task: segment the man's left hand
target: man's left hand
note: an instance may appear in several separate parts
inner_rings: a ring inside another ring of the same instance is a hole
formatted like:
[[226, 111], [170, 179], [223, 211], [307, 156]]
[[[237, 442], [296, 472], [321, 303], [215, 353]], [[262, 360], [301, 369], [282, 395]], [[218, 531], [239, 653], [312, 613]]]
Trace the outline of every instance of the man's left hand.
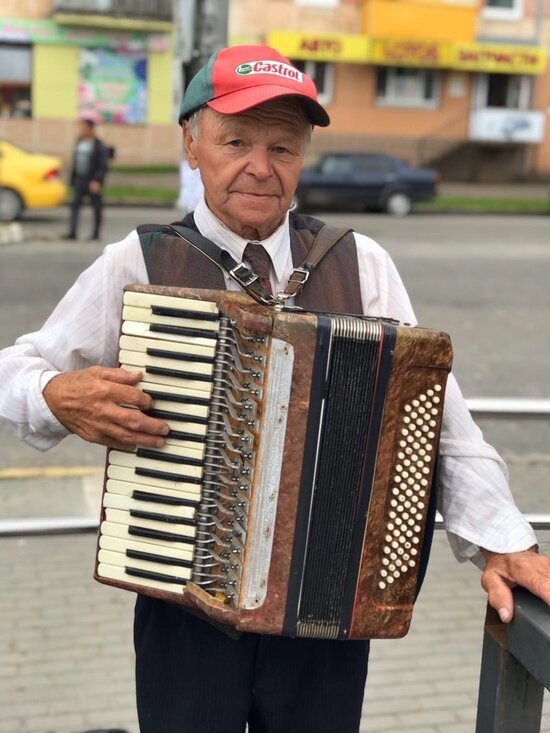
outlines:
[[499, 614], [501, 620], [506, 623], [512, 620], [514, 610], [512, 588], [518, 585], [522, 586], [550, 605], [550, 557], [539, 554], [533, 549], [525, 551], [505, 554], [498, 554], [482, 550], [486, 563], [481, 579], [482, 586], [488, 595], [488, 602]]
[[99, 193], [101, 189], [101, 182], [96, 180], [91, 180], [89, 183], [89, 192], [95, 194]]

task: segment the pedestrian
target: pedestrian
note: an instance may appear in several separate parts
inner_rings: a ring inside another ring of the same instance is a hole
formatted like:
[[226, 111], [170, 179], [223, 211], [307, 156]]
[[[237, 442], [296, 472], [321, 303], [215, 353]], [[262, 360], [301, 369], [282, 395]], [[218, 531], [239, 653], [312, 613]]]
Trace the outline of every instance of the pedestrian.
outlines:
[[[141, 733], [243, 733], [247, 725], [250, 733], [358, 733], [370, 642], [287, 638], [244, 633], [237, 639], [172, 604], [138, 594], [134, 628], [138, 714]], [[293, 267], [292, 250], [297, 243], [311, 243], [322, 222], [289, 211], [313, 126], [328, 126], [330, 117], [318, 102], [312, 80], [267, 46], [236, 46], [219, 50], [189, 83], [181, 107], [185, 154], [191, 168], [200, 170], [205, 195], [184, 222], [241, 261], [249, 242], [262, 243], [270, 266], [266, 276], [274, 294], [283, 291]], [[134, 230], [121, 242], [107, 246], [102, 256], [81, 275], [40, 331], [22, 337], [0, 355], [0, 416], [10, 422], [20, 438], [42, 450], [53, 446], [70, 432], [96, 443], [133, 451], [136, 445], [161, 449], [169, 428], [163, 420], [146, 414], [152, 399], [135, 387], [141, 376], [116, 368], [123, 285], [170, 282], [193, 287], [215, 267], [195, 252], [192, 267], [185, 269], [187, 247], [165, 247], [169, 236], [160, 232], [148, 238]], [[536, 552], [536, 537], [510, 495], [504, 464], [494, 449], [486, 443], [472, 419], [453, 375], [448, 380], [440, 446], [439, 477], [440, 507], [455, 555], [483, 565], [482, 581], [490, 602], [505, 623], [513, 617], [512, 585], [521, 584], [550, 603], [550, 559]], [[319, 278], [310, 278], [302, 292], [313, 302], [327, 298], [360, 303], [359, 310], [372, 316], [388, 316], [414, 325], [415, 318], [408, 296], [389, 255], [369, 237], [352, 231], [318, 265]], [[325, 278], [331, 283], [331, 293], [319, 291]], [[234, 280], [225, 278], [226, 289], [239, 289]]]
[[69, 230], [62, 238], [70, 240], [77, 239], [79, 216], [84, 199], [89, 198], [93, 209], [93, 228], [88, 240], [93, 241], [100, 239], [101, 231], [103, 203], [103, 184], [108, 169], [109, 153], [109, 148], [97, 137], [95, 121], [86, 117], [78, 122], [79, 133], [74, 148], [70, 182], [73, 192], [70, 210]]

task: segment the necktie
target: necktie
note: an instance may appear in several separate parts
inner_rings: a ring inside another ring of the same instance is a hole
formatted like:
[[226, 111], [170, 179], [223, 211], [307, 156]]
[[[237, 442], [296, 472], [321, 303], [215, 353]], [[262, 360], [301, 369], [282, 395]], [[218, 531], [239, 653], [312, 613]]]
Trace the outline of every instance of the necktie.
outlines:
[[246, 246], [243, 255], [243, 260], [248, 261], [254, 271], [259, 277], [260, 283], [268, 292], [272, 294], [272, 289], [269, 275], [270, 271], [271, 261], [270, 257], [265, 248], [260, 244], [249, 242]]

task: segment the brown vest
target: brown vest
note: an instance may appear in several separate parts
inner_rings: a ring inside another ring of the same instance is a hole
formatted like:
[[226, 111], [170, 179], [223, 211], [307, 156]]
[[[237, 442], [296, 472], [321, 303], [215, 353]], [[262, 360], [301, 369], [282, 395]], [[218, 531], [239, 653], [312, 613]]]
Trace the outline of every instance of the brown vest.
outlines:
[[[150, 284], [209, 289], [225, 289], [225, 280], [221, 270], [196, 249], [177, 237], [162, 233], [158, 225], [141, 225], [138, 230]], [[327, 254], [312, 273], [302, 292], [296, 297], [296, 304], [306, 310], [340, 313], [363, 314], [356, 248], [353, 234], [348, 232]], [[317, 233], [324, 223], [312, 217], [290, 213], [290, 243], [294, 267], [301, 265], [310, 249]], [[197, 230], [191, 213], [183, 219], [183, 225]]]

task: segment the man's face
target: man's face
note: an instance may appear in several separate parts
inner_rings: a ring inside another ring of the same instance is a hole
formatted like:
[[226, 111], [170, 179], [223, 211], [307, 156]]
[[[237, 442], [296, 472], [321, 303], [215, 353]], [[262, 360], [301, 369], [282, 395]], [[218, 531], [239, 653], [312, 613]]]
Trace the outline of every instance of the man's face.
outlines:
[[188, 162], [192, 168], [199, 168], [205, 191], [205, 199], [212, 212], [234, 232], [249, 240], [261, 240], [266, 238], [280, 225], [290, 206], [302, 165], [309, 136], [310, 126], [299, 104], [288, 100], [274, 100], [237, 115], [222, 115], [206, 107], [201, 113], [198, 139], [193, 140], [187, 125], [184, 131], [184, 144]]

